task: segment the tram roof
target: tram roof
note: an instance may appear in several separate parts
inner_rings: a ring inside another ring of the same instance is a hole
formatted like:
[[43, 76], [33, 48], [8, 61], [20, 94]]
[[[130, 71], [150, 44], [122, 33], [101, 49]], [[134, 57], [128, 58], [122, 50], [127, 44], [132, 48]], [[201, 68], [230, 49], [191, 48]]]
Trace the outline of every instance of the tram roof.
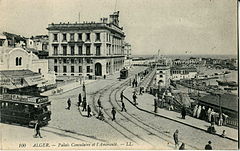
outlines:
[[30, 96], [26, 95], [10, 94], [2, 94], [4, 95], [0, 95], [0, 101], [16, 102], [17, 103], [33, 104], [40, 104], [49, 102], [51, 101], [49, 101], [47, 96]]

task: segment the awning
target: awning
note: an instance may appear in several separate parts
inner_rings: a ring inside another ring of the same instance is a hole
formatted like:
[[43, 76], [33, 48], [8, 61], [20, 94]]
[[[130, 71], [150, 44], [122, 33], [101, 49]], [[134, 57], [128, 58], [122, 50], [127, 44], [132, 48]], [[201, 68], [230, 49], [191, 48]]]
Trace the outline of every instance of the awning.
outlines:
[[5, 71], [0, 71], [0, 86], [4, 88], [10, 89], [14, 89], [26, 87], [41, 84], [46, 81], [39, 73], [35, 73], [29, 70], [7, 70]]
[[26, 77], [24, 79], [27, 83], [29, 86], [41, 84], [47, 81], [44, 79], [39, 75], [40, 76]]

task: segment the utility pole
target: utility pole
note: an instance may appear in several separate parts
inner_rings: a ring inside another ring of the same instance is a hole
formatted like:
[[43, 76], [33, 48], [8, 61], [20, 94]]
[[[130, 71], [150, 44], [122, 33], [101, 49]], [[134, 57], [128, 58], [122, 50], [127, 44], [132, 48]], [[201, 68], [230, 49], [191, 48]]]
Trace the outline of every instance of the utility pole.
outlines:
[[219, 105], [219, 110], [220, 116], [222, 113], [221, 105], [220, 94], [217, 94]]
[[114, 12], [116, 12], [117, 2], [117, 0], [115, 1], [115, 5]]

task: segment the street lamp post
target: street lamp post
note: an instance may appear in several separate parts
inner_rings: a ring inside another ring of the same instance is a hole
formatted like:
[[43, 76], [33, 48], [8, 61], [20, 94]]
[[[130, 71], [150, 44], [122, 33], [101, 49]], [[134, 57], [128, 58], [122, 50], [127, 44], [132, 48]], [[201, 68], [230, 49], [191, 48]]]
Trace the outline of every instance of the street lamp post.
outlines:
[[221, 103], [220, 94], [217, 94], [219, 106], [219, 110], [220, 116], [222, 114]]
[[160, 79], [158, 82], [158, 100], [160, 96]]

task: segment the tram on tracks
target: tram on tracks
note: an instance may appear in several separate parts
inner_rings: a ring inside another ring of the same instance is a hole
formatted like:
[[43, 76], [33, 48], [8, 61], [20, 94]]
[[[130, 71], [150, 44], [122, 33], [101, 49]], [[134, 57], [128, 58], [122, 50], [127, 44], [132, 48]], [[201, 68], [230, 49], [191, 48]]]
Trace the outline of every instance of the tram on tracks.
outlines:
[[120, 71], [120, 79], [126, 79], [128, 76], [128, 70], [124, 68], [121, 70]]
[[47, 125], [48, 123], [51, 119], [51, 113], [50, 109], [51, 103], [46, 96], [32, 96], [13, 94], [1, 94], [0, 97], [0, 110], [1, 116], [0, 120], [1, 122], [14, 123], [22, 125], [27, 125], [30, 127], [34, 127], [38, 120], [41, 126]]

